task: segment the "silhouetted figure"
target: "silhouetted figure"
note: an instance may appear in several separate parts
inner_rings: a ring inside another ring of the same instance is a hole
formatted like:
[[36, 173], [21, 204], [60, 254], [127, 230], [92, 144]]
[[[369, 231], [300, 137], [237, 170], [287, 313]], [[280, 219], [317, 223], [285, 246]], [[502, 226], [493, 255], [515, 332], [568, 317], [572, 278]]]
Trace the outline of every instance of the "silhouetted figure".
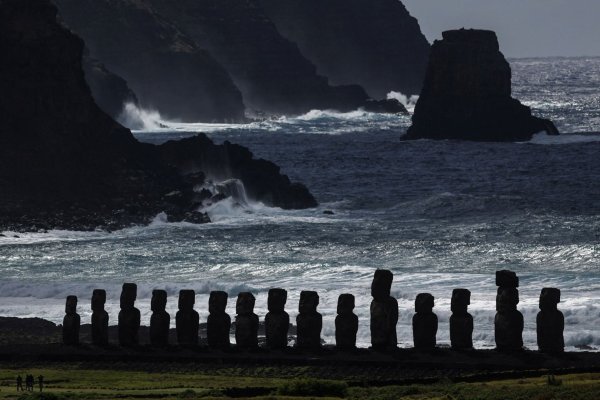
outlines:
[[540, 352], [549, 353], [560, 353], [564, 352], [564, 317], [562, 312], [557, 309], [561, 293], [559, 289], [553, 288], [544, 288], [541, 292], [539, 302], [539, 307], [541, 311], [537, 314], [536, 323], [537, 321], [537, 341]]
[[268, 348], [275, 350], [286, 349], [288, 342], [289, 316], [287, 312], [285, 312], [285, 306], [287, 299], [287, 291], [283, 289], [270, 289], [268, 293], [268, 307], [269, 311], [265, 317], [266, 343]]
[[170, 315], [166, 312], [167, 298], [167, 292], [164, 290], [153, 290], [152, 294], [151, 305], [152, 314], [150, 322], [150, 342], [153, 346], [162, 347], [167, 346], [168, 342], [170, 325]]
[[397, 336], [396, 327], [398, 320], [398, 304], [397, 300], [390, 296], [393, 277], [392, 271], [378, 269], [375, 272], [371, 288], [371, 292], [373, 299], [370, 308], [371, 322], [370, 320], [371, 340], [373, 349], [379, 351], [388, 350], [397, 347]]
[[238, 295], [236, 306], [236, 326], [235, 335], [237, 347], [243, 349], [253, 349], [258, 347], [258, 335], [259, 319], [257, 315], [253, 312], [255, 304], [255, 296], [251, 293], [243, 292]]
[[428, 293], [422, 293], [417, 295], [415, 302], [415, 314], [412, 319], [414, 347], [420, 350], [428, 350], [435, 349], [436, 345], [436, 338], [438, 327], [438, 320], [437, 315], [433, 313], [434, 301], [434, 297]]
[[34, 382], [34, 378], [33, 375], [28, 374], [26, 377], [26, 390], [29, 391], [33, 391]]
[[451, 345], [454, 350], [467, 350], [473, 348], [472, 336], [474, 324], [472, 315], [468, 313], [468, 307], [470, 304], [470, 300], [471, 292], [466, 289], [454, 289], [452, 294], [451, 305], [452, 314], [450, 318], [450, 335]]
[[66, 314], [63, 320], [63, 344], [68, 345], [79, 345], [80, 316], [76, 313], [77, 305], [77, 296], [68, 296], [66, 300], [66, 304], [65, 309]]
[[135, 306], [135, 302], [137, 295], [137, 285], [133, 283], [124, 283], [122, 289], [120, 300], [120, 306], [121, 310], [118, 317], [118, 325], [119, 341], [120, 345], [125, 347], [137, 345], [139, 343], [140, 311]]
[[44, 387], [44, 378], [41, 374], [39, 377], [38, 375], [38, 381], [39, 391], [42, 392]]
[[178, 342], [181, 345], [198, 345], [199, 319], [199, 314], [193, 309], [195, 302], [195, 290], [181, 290], [179, 294], [179, 300], [178, 304], [179, 310], [176, 315], [176, 327]]
[[228, 297], [228, 293], [221, 291], [211, 291], [209, 299], [209, 314], [207, 322], [207, 336], [209, 347], [216, 349], [228, 349], [230, 346], [230, 336], [231, 318], [226, 312], [226, 308]]
[[322, 328], [322, 315], [316, 311], [319, 303], [319, 297], [317, 292], [313, 291], [302, 291], [300, 296], [299, 307], [299, 313], [296, 319], [297, 327], [297, 347], [301, 349], [310, 350], [317, 350], [321, 348], [321, 338], [320, 336]]
[[336, 339], [336, 347], [340, 350], [352, 350], [356, 349], [356, 340], [359, 322], [357, 317], [353, 312], [355, 305], [355, 297], [351, 294], [341, 294], [338, 299], [337, 310], [337, 316], [335, 320], [335, 325], [336, 329], [335, 333]]
[[524, 325], [523, 316], [517, 309], [517, 305], [519, 302], [519, 294], [517, 288], [519, 284], [518, 278], [514, 272], [510, 271], [498, 271], [496, 274], [496, 283], [499, 287], [498, 290], [496, 303], [497, 313], [495, 319], [495, 338], [497, 350], [503, 352], [511, 352], [523, 350], [523, 345], [522, 334]]
[[21, 375], [18, 375], [16, 380], [17, 386], [17, 391], [24, 391], [23, 384], [23, 377], [22, 379]]
[[109, 315], [105, 310], [106, 296], [106, 291], [101, 289], [94, 289], [92, 296], [91, 304], [92, 312], [92, 344], [99, 346], [106, 346], [108, 343], [108, 337]]

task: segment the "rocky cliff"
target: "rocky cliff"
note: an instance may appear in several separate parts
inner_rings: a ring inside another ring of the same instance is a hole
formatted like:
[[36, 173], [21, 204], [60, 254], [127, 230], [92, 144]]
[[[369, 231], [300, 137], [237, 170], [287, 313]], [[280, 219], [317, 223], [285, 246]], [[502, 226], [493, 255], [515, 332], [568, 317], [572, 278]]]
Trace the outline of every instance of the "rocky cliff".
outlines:
[[141, 0], [55, 0], [60, 12], [61, 17], [68, 26], [84, 39], [92, 57], [97, 58], [109, 69], [126, 80], [138, 97], [142, 107], [159, 111], [166, 118], [193, 122], [202, 121], [239, 121], [244, 119], [244, 107], [241, 95], [224, 68], [207, 52], [198, 48], [195, 43], [167, 20], [158, 15], [150, 6]]
[[368, 96], [361, 87], [354, 85], [339, 87], [331, 87], [326, 78], [317, 74], [315, 66], [302, 55], [296, 45], [283, 37], [265, 14], [258, 0], [143, 0], [164, 16], [175, 23], [201, 47], [208, 50], [229, 72], [243, 94], [245, 104], [253, 110], [271, 114], [300, 114], [316, 108], [321, 109], [353, 110], [365, 104]]
[[[250, 193], [255, 193], [269, 205], [291, 208], [311, 207], [317, 203], [305, 187], [292, 184], [274, 165], [263, 160], [254, 160], [249, 150], [227, 144], [218, 146], [203, 136], [191, 151], [189, 142], [175, 142], [159, 147], [137, 142], [129, 131], [115, 122], [98, 108], [85, 81], [82, 65], [83, 41], [56, 22], [56, 8], [47, 0], [0, 0], [0, 53], [4, 56], [0, 65], [0, 204], [0, 230], [41, 228], [90, 229], [100, 226], [111, 229], [147, 221], [161, 211], [166, 211], [173, 220], [206, 221], [206, 217], [196, 211], [198, 204], [194, 187], [204, 182], [204, 173], [186, 170], [185, 164], [195, 160], [205, 168], [220, 171], [224, 177], [240, 176]], [[186, 151], [187, 157], [180, 160], [165, 155]], [[237, 172], [240, 168], [254, 175], [248, 176]], [[296, 202], [285, 197], [298, 195]]]
[[359, 84], [374, 98], [385, 98], [387, 93], [393, 90], [408, 94], [418, 94], [421, 90], [430, 48], [429, 43], [421, 32], [419, 25], [399, 0], [260, 0], [268, 16], [274, 23], [283, 36], [298, 44], [303, 55], [316, 65], [319, 73], [329, 77], [332, 84]]
[[415, 109], [412, 124], [404, 138], [409, 139], [429, 138], [434, 139], [456, 139], [480, 141], [528, 141], [536, 133], [543, 131], [553, 134], [559, 133], [551, 121], [532, 116], [531, 109], [511, 97], [511, 68], [499, 49], [499, 44], [495, 33], [491, 31], [461, 29], [443, 33], [443, 40], [436, 41], [433, 45], [423, 89]]

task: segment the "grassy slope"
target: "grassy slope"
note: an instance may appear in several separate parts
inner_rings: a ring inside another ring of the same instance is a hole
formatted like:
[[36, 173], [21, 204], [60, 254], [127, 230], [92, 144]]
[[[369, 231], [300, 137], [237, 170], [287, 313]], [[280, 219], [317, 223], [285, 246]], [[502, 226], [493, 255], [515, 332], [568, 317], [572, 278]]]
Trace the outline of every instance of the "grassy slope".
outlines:
[[54, 398], [93, 399], [143, 399], [222, 398], [228, 395], [244, 398], [288, 398], [292, 395], [305, 395], [328, 394], [333, 398], [345, 397], [353, 399], [409, 399], [413, 400], [454, 399], [500, 400], [509, 399], [536, 400], [600, 400], [600, 374], [581, 374], [556, 377], [556, 381], [550, 383], [547, 377], [516, 380], [493, 381], [482, 383], [461, 383], [441, 382], [436, 384], [374, 387], [348, 387], [344, 382], [307, 380], [300, 378], [286, 378], [253, 376], [255, 371], [246, 371], [238, 369], [221, 370], [218, 375], [207, 375], [203, 373], [181, 372], [164, 373], [118, 370], [98, 370], [82, 369], [75, 366], [62, 365], [49, 368], [9, 368], [3, 365], [0, 371], [0, 399], [20, 399], [15, 389], [15, 378], [17, 374], [44, 375], [47, 385], [44, 398], [50, 400]]

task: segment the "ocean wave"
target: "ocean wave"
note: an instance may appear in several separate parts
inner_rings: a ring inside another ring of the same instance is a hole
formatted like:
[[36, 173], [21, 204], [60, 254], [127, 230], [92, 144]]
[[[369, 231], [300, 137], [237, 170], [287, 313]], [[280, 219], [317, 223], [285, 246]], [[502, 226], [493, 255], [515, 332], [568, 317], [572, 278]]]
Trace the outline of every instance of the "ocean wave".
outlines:
[[586, 143], [596, 142], [600, 142], [600, 133], [571, 134], [552, 135], [542, 132], [543, 133], [536, 134], [530, 141], [521, 143], [535, 144], [538, 145], [564, 145]]

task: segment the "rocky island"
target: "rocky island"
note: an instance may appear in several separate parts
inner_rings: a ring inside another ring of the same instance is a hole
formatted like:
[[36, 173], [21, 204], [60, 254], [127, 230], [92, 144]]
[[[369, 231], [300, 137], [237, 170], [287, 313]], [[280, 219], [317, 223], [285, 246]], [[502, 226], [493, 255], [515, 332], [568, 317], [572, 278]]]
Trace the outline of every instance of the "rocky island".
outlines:
[[210, 170], [222, 171], [223, 177], [241, 179], [248, 192], [266, 204], [286, 208], [303, 208], [316, 206], [316, 200], [302, 184], [292, 184], [271, 161], [254, 159], [251, 152], [243, 147], [230, 144], [216, 145], [203, 135], [181, 142], [172, 142], [157, 146], [138, 142], [129, 131], [114, 121], [97, 106], [85, 81], [82, 61], [84, 42], [56, 21], [57, 9], [47, 0], [3, 0], [0, 4], [0, 51], [4, 56], [0, 68], [0, 191], [0, 230], [33, 230], [57, 228], [74, 230], [115, 229], [133, 224], [146, 223], [158, 213], [165, 211], [171, 221], [208, 222], [206, 215], [197, 211], [199, 203], [206, 194], [193, 191], [205, 182]]
[[497, 35], [493, 31], [461, 29], [443, 32], [443, 40], [437, 41], [433, 44], [423, 89], [415, 109], [412, 125], [403, 139], [451, 139], [481, 141], [525, 141], [531, 139], [533, 135], [544, 131], [552, 135], [558, 134], [558, 130], [551, 121], [533, 116], [530, 108], [511, 97], [511, 67], [500, 51]]

